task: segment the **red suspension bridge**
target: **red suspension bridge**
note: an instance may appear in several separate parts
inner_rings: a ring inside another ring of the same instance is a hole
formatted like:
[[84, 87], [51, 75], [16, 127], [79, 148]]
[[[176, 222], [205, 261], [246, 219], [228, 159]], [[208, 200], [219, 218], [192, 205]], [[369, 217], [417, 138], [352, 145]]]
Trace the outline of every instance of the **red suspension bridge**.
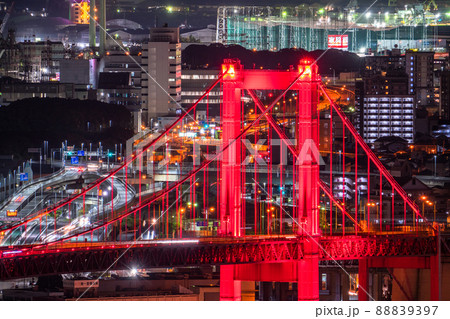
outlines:
[[[240, 300], [240, 280], [298, 282], [298, 300], [319, 300], [319, 263], [324, 261], [359, 260], [359, 300], [368, 300], [368, 268], [386, 267], [397, 268], [430, 268], [435, 275], [431, 277], [431, 300], [440, 299], [440, 255], [449, 253], [447, 238], [441, 235], [437, 226], [429, 223], [418, 207], [389, 173], [359, 134], [340, 107], [333, 102], [322, 84], [314, 62], [306, 60], [286, 71], [246, 70], [238, 60], [225, 60], [218, 78], [192, 106], [158, 136], [148, 135], [138, 141], [133, 152], [117, 167], [76, 194], [0, 229], [2, 242], [0, 264], [0, 280], [51, 274], [111, 270], [115, 269], [212, 265], [220, 265], [220, 294], [222, 300]], [[221, 95], [220, 118], [212, 115], [219, 112], [209, 105], [209, 98], [215, 86], [220, 86]], [[319, 109], [319, 100], [326, 102], [327, 106]], [[118, 184], [125, 185], [123, 193], [118, 191]], [[201, 108], [200, 101], [206, 101], [206, 110]], [[200, 111], [207, 113], [203, 120], [198, 115]]]

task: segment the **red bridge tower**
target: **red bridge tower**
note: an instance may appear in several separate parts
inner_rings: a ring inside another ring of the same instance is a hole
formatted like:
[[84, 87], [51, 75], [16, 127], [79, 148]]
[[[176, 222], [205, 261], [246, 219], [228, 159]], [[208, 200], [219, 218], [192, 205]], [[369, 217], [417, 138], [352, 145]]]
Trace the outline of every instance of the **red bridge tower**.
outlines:
[[[289, 90], [297, 94], [296, 125], [294, 149], [299, 158], [294, 164], [294, 227], [299, 236], [304, 236], [303, 258], [295, 262], [221, 266], [221, 277], [220, 288], [221, 300], [240, 300], [240, 281], [265, 281], [298, 282], [298, 300], [319, 300], [319, 266], [318, 243], [319, 165], [318, 142], [319, 138], [318, 123], [318, 97], [320, 78], [317, 73], [317, 65], [311, 61], [302, 60], [298, 68], [285, 71], [245, 70], [238, 60], [225, 60], [222, 69], [225, 75], [222, 81], [223, 89], [223, 146], [240, 134], [243, 117], [241, 105], [242, 92], [246, 89], [250, 93], [254, 90]], [[242, 144], [240, 138], [223, 152], [221, 171], [220, 208], [221, 234], [237, 237], [244, 236], [242, 220], [241, 164]]]

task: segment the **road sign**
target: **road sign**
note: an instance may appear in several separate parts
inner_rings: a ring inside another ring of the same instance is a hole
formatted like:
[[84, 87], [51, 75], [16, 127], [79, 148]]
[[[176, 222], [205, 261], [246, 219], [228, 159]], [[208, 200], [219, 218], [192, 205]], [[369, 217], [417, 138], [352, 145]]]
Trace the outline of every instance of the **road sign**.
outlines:
[[85, 154], [84, 150], [79, 150], [77, 153], [78, 156], [85, 156]]
[[207, 221], [197, 221], [196, 223], [197, 227], [204, 227], [208, 226], [208, 225]]
[[20, 175], [20, 181], [28, 181], [28, 173], [23, 173], [21, 174]]
[[79, 164], [79, 160], [77, 156], [72, 156], [71, 159], [71, 164]]

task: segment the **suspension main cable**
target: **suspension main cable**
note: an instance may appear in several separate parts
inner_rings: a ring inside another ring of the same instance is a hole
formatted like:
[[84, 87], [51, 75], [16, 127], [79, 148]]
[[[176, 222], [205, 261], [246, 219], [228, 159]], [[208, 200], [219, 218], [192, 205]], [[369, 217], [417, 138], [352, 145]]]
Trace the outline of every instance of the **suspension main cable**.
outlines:
[[112, 171], [104, 177], [97, 180], [90, 185], [85, 188], [79, 193], [72, 196], [68, 198], [58, 205], [48, 210], [46, 208], [43, 212], [39, 212], [34, 216], [30, 218], [27, 218], [18, 223], [8, 227], [4, 228], [0, 228], [1, 231], [11, 231], [29, 222], [39, 218], [59, 209], [69, 203], [84, 195], [105, 181], [112, 176], [113, 176], [121, 170], [125, 168], [125, 171], [128, 165], [133, 162], [135, 158], [140, 156], [151, 147], [168, 134], [170, 130], [174, 128], [178, 123], [184, 119], [186, 115], [196, 108], [200, 101], [204, 99], [210, 92], [223, 78], [227, 74], [228, 70], [227, 68], [217, 79], [192, 106], [157, 137], [144, 147], [138, 152], [135, 151], [127, 157], [122, 165]]
[[[46, 243], [45, 245], [52, 245], [69, 240], [76, 237], [79, 237], [96, 230], [109, 225], [128, 216], [133, 213], [143, 208], [169, 193], [174, 189], [196, 174], [215, 160], [227, 149], [235, 142], [239, 140], [246, 135], [249, 130], [276, 105], [277, 102], [294, 86], [304, 73], [304, 69], [285, 90], [251, 123], [236, 137], [227, 144], [220, 149], [210, 160], [206, 161], [182, 179], [173, 185], [163, 190], [157, 195], [138, 206], [134, 208], [130, 211], [122, 215], [115, 218], [104, 224], [94, 227], [90, 229], [74, 235], [70, 236], [51, 242]], [[219, 78], [222, 79], [226, 72]]]

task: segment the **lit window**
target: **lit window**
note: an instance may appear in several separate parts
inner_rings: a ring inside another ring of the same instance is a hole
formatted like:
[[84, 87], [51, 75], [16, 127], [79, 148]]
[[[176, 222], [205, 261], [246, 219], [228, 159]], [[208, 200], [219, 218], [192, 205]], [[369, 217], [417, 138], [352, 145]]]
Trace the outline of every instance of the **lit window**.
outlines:
[[322, 273], [321, 280], [321, 290], [327, 290], [328, 286], [327, 288], [327, 275], [326, 273]]

